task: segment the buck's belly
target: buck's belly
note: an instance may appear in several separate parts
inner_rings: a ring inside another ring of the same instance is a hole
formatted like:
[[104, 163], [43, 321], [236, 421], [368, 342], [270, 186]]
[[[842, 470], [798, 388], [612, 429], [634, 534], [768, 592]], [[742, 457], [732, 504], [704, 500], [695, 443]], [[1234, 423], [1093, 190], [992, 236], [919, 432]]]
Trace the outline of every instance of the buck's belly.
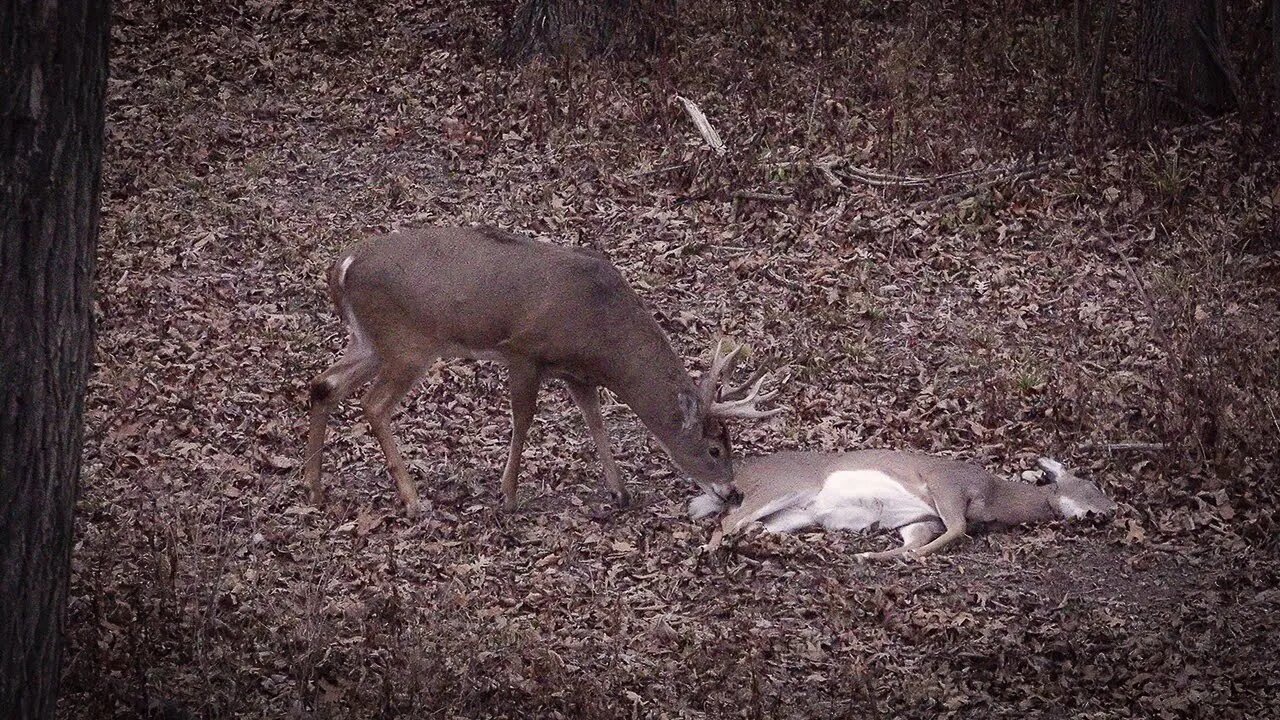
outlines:
[[813, 499], [810, 509], [822, 525], [829, 529], [863, 530], [876, 528], [893, 529], [938, 515], [932, 505], [910, 491], [891, 476], [876, 470], [836, 471], [827, 477], [821, 490]]

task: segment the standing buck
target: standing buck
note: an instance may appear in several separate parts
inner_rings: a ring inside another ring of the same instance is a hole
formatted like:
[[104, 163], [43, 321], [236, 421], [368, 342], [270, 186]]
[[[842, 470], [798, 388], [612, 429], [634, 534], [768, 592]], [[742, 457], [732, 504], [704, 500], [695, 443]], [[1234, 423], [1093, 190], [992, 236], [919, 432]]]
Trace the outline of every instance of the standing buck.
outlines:
[[[1069, 473], [1059, 462], [1043, 457], [1038, 462], [1051, 481], [1039, 486], [997, 478], [981, 467], [953, 459], [899, 451], [869, 450], [837, 454], [786, 452], [744, 461], [736, 471], [736, 484], [743, 497], [741, 504], [727, 513], [720, 526], [725, 535], [738, 532], [757, 520], [770, 532], [791, 532], [812, 526], [859, 531], [874, 528], [898, 530], [905, 544], [890, 551], [859, 553], [858, 559], [886, 559], [909, 553], [919, 557], [935, 552], [965, 535], [970, 522], [1008, 526], [1049, 520], [1056, 517], [1077, 518], [1091, 513], [1108, 514], [1117, 506], [1093, 483]], [[706, 493], [690, 501], [689, 513], [696, 520], [726, 509], [728, 501]]]
[[722, 421], [729, 418], [766, 418], [783, 410], [760, 411], [755, 405], [776, 393], [758, 394], [768, 375], [759, 372], [750, 383], [721, 392], [718, 378], [734, 365], [741, 347], [724, 354], [718, 344], [712, 366], [696, 386], [648, 309], [608, 261], [594, 252], [543, 243], [489, 228], [439, 228], [403, 232], [372, 239], [341, 255], [327, 273], [331, 298], [350, 333], [350, 343], [343, 357], [311, 383], [310, 425], [304, 474], [315, 503], [322, 499], [320, 480], [327, 417], [335, 406], [366, 381], [372, 384], [363, 397], [363, 413], [380, 445], [408, 515], [417, 514], [418, 496], [388, 423], [395, 407], [437, 357], [466, 357], [499, 360], [508, 365], [513, 432], [501, 486], [506, 508], [514, 508], [522, 448], [534, 414], [539, 386], [546, 377], [562, 379], [584, 417], [604, 469], [604, 481], [620, 506], [630, 501], [610, 451], [608, 435], [601, 416], [597, 387], [607, 387], [635, 412], [678, 467], [712, 497], [729, 498], [734, 490], [729, 438]]

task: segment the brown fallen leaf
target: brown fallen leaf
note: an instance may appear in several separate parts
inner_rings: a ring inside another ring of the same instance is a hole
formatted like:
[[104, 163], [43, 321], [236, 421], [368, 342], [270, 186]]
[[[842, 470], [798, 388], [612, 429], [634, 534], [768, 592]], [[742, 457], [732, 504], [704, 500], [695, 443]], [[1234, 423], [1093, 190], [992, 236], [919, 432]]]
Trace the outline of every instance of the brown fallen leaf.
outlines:
[[386, 513], [374, 514], [366, 509], [362, 509], [358, 514], [356, 521], [355, 529], [356, 535], [362, 537], [370, 533], [384, 522], [388, 517]]

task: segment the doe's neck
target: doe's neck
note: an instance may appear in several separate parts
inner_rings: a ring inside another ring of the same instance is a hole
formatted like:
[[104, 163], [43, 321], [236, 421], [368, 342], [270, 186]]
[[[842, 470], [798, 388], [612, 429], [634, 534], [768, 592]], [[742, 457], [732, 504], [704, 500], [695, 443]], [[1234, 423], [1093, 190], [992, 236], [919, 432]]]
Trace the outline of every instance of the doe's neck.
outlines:
[[992, 520], [1007, 525], [1041, 522], [1056, 518], [1059, 514], [1055, 505], [1056, 485], [1051, 484], [1039, 486], [1009, 480], [997, 479], [993, 486], [993, 494], [986, 504], [986, 509]]

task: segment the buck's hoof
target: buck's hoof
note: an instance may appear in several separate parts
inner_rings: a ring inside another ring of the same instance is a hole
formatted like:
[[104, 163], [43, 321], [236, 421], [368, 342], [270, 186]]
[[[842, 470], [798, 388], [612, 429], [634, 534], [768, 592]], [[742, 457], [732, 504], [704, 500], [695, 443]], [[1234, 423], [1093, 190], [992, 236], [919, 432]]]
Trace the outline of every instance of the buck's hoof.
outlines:
[[624, 489], [620, 491], [611, 491], [610, 495], [616, 508], [619, 509], [623, 509], [627, 508], [631, 505], [632, 501], [631, 493]]

